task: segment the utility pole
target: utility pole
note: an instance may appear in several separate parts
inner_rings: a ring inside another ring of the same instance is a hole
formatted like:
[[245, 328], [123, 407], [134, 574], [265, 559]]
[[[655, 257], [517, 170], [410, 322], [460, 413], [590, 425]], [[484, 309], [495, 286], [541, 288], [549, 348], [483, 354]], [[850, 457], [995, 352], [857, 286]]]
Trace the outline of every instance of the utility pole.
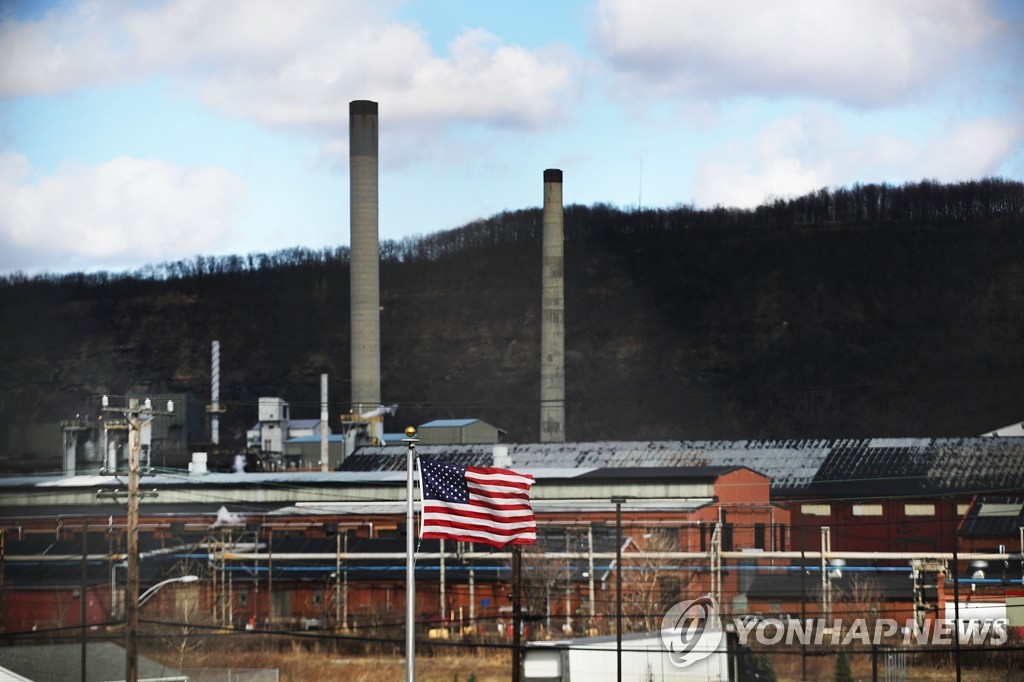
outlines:
[[[127, 422], [129, 441], [127, 501], [127, 544], [126, 611], [126, 631], [125, 638], [126, 660], [125, 681], [138, 682], [138, 649], [137, 645], [139, 598], [139, 549], [138, 545], [139, 501], [142, 496], [155, 496], [155, 492], [142, 493], [139, 489], [140, 434], [143, 427], [148, 426], [156, 415], [165, 415], [173, 413], [173, 402], [168, 401], [166, 413], [154, 411], [150, 400], [146, 399], [140, 408], [138, 399], [130, 399], [127, 408], [111, 408], [107, 396], [102, 397], [102, 407], [104, 411], [121, 413]], [[100, 495], [117, 497], [118, 493], [107, 494], [101, 491]]]
[[[139, 581], [138, 519], [139, 511], [139, 467], [140, 419], [137, 409], [130, 413], [129, 424], [128, 494], [127, 527], [128, 536], [127, 547], [127, 583], [126, 606], [127, 623], [126, 640], [126, 682], [138, 682], [138, 655], [137, 644]], [[131, 400], [129, 407], [138, 407], [138, 400]]]

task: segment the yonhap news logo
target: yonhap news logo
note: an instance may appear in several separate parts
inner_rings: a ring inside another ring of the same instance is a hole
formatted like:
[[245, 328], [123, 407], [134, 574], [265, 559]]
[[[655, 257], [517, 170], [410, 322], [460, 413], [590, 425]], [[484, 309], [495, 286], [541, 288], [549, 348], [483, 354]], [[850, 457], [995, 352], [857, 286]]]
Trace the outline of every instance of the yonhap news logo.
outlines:
[[709, 595], [677, 603], [668, 610], [662, 619], [661, 637], [672, 664], [678, 667], [684, 667], [708, 657], [719, 649], [723, 636], [723, 632], [718, 605], [714, 598]]

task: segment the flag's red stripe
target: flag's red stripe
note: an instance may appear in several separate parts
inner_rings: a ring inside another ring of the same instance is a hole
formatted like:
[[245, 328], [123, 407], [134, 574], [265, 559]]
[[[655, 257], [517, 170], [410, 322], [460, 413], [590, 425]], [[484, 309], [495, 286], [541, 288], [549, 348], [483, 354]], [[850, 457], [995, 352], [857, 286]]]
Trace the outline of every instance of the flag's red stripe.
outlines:
[[486, 532], [498, 536], [515, 536], [532, 533], [535, 534], [536, 530], [535, 524], [518, 524], [514, 527], [510, 528], [504, 528], [488, 525], [477, 525], [470, 523], [460, 523], [459, 521], [442, 519], [431, 519], [424, 522], [424, 531], [442, 529], [456, 529], [468, 531], [477, 531]]
[[500, 515], [485, 513], [476, 513], [469, 511], [457, 510], [453, 510], [445, 508], [424, 508], [423, 513], [425, 521], [438, 516], [462, 518], [487, 523], [519, 524], [526, 523], [535, 523], [535, 518], [532, 512], [527, 512], [518, 514]]
[[480, 507], [481, 510], [490, 509], [502, 512], [533, 511], [528, 503], [515, 503], [502, 502], [494, 503], [474, 497], [463, 503], [455, 502], [445, 502], [442, 500], [435, 500], [432, 498], [426, 498], [423, 502], [424, 507], [431, 506], [460, 510], [469, 507]]
[[508, 539], [504, 538], [493, 538], [483, 535], [452, 532], [423, 532], [422, 538], [428, 538], [447, 539], [457, 541], [477, 543], [485, 544], [500, 548], [507, 545], [530, 544], [535, 543], [536, 535], [530, 535]]
[[486, 475], [505, 476], [516, 479], [523, 479], [533, 481], [533, 476], [529, 474], [525, 474], [508, 469], [495, 467], [487, 467], [467, 466], [465, 469], [467, 473]]
[[533, 512], [530, 504], [493, 504], [473, 497], [468, 503], [447, 502], [428, 498], [423, 501], [423, 509], [428, 507], [450, 509], [456, 512], [464, 511], [473, 511], [506, 515], [513, 515], [520, 512]]
[[469, 497], [468, 504], [476, 506], [483, 506], [496, 509], [505, 509], [530, 508], [529, 500], [524, 500], [516, 498], [507, 499], [505, 498], [492, 498], [471, 493]]
[[529, 494], [522, 493], [510, 492], [494, 491], [483, 489], [470, 485], [468, 488], [470, 494], [495, 500], [520, 500], [529, 501]]
[[466, 480], [483, 484], [498, 485], [503, 485], [528, 490], [534, 482], [532, 477], [527, 477], [520, 475], [507, 476], [503, 475], [498, 476], [491, 473], [476, 471], [472, 471], [468, 468], [465, 476]]

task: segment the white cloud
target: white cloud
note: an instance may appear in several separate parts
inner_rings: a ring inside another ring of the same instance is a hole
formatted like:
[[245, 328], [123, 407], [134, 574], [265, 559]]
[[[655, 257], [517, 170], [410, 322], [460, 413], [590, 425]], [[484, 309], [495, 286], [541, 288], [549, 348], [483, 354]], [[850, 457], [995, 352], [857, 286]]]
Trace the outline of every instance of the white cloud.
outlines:
[[933, 178], [943, 182], [950, 182], [990, 176], [998, 173], [1001, 166], [1024, 141], [1024, 126], [1021, 122], [987, 118], [959, 123], [951, 127], [922, 153], [917, 161], [917, 169], [922, 177]]
[[860, 136], [838, 118], [813, 109], [792, 116], [777, 119], [759, 131], [751, 141], [734, 139], [726, 148], [707, 155], [699, 162], [692, 187], [695, 202], [702, 206], [715, 205], [753, 207], [773, 197], [799, 196], [825, 186], [847, 186], [854, 183], [887, 182], [894, 184], [930, 179], [948, 182], [980, 178], [997, 174], [1000, 167], [1024, 141], [1024, 126], [1016, 122], [989, 118], [940, 126], [933, 130], [921, 141], [913, 141], [891, 132]]
[[119, 158], [95, 167], [63, 164], [54, 175], [40, 176], [22, 155], [0, 151], [0, 255], [0, 270], [40, 271], [50, 269], [68, 269], [87, 261], [91, 267], [114, 267], [192, 256], [209, 251], [222, 243], [229, 231], [236, 206], [246, 193], [243, 184], [235, 175], [218, 168], [184, 168], [160, 161]]
[[878, 106], [912, 97], [955, 72], [964, 52], [978, 46], [1001, 28], [989, 13], [987, 3], [964, 0], [781, 0], [751, 3], [745, 0], [697, 0], [685, 3], [672, 0], [599, 0], [593, 42], [625, 82], [655, 97], [691, 96], [712, 98], [742, 94], [821, 97], [859, 106]]
[[506, 43], [486, 32], [469, 29], [453, 41], [446, 56], [434, 54], [424, 33], [416, 26], [393, 23], [387, 18], [392, 4], [361, 0], [308, 0], [286, 3], [279, 0], [166, 0], [143, 4], [96, 2], [75, 4], [64, 13], [52, 12], [38, 22], [6, 22], [0, 25], [0, 97], [55, 93], [134, 80], [150, 75], [171, 74], [194, 86], [210, 106], [271, 126], [298, 129], [325, 138], [343, 135], [349, 100], [375, 99], [386, 103], [390, 122], [411, 126], [428, 127], [469, 122], [516, 128], [535, 128], [560, 117], [560, 95], [570, 89], [571, 56], [557, 49], [534, 51]]

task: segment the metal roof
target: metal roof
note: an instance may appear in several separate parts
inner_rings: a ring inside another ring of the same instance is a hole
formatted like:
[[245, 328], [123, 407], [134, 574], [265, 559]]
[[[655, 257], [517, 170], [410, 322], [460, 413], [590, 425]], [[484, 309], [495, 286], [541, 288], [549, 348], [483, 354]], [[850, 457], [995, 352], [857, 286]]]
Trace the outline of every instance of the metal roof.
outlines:
[[[309, 435], [307, 436], [301, 436], [290, 438], [285, 441], [286, 444], [301, 443], [321, 443], [321, 435]], [[345, 436], [341, 434], [328, 434], [328, 442], [345, 442]]]
[[[774, 493], [805, 494], [816, 492], [852, 492], [872, 495], [894, 490], [905, 493], [986, 490], [1024, 491], [1024, 438], [897, 438], [769, 441], [645, 441], [505, 444], [513, 470], [528, 470], [535, 467], [649, 468], [658, 467], [743, 466], [767, 475]], [[405, 469], [406, 445], [362, 447], [338, 467], [346, 471], [397, 471]], [[462, 445], [418, 445], [419, 455], [441, 458], [464, 466], [490, 466], [494, 462], [494, 444], [470, 444]]]
[[966, 537], [996, 537], [1000, 538], [1011, 537], [1018, 533], [1020, 528], [1024, 526], [1024, 497], [996, 496], [982, 496], [975, 500], [962, 523], [960, 534]]
[[[979, 437], [955, 439], [868, 439], [793, 441], [635, 441], [613, 442], [505, 444], [512, 468], [542, 480], [592, 478], [641, 480], [653, 474], [670, 476], [680, 480], [699, 475], [700, 468], [708, 468], [704, 475], [723, 473], [730, 468], [745, 467], [766, 475], [775, 495], [853, 494], [864, 496], [977, 492], [995, 494], [1024, 495], [1024, 438]], [[209, 473], [197, 475], [171, 471], [141, 478], [143, 489], [245, 488], [278, 489], [319, 487], [340, 489], [349, 486], [372, 485], [394, 486], [404, 484], [407, 461], [407, 444], [363, 447], [344, 460], [336, 472], [286, 470], [262, 473]], [[0, 492], [110, 489], [124, 486], [124, 477], [85, 475], [66, 477], [55, 474], [46, 476], [19, 476], [0, 478]], [[417, 445], [417, 454], [465, 466], [493, 466], [495, 445], [491, 444]], [[8, 503], [15, 507], [20, 503], [11, 498]]]
[[423, 424], [418, 428], [447, 427], [463, 427], [479, 421], [478, 419], [469, 418], [467, 419], [437, 419]]

